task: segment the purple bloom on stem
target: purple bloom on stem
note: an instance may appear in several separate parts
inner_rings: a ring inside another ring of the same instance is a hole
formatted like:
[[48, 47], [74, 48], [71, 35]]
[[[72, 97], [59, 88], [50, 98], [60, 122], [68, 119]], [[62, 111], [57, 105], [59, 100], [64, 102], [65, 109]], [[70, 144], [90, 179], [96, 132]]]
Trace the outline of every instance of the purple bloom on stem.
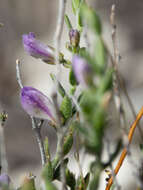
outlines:
[[29, 34], [25, 34], [22, 36], [23, 40], [23, 43], [25, 51], [26, 51], [32, 56], [36, 58], [40, 58], [41, 59], [45, 62], [50, 64], [54, 64], [54, 50], [53, 48], [49, 46], [44, 44], [38, 40], [36, 38], [34, 33], [30, 32]]
[[82, 86], [86, 88], [88, 84], [89, 80], [91, 76], [91, 68], [90, 66], [85, 59], [77, 55], [74, 55], [72, 59], [72, 65], [75, 76], [77, 80]]
[[6, 174], [1, 174], [0, 177], [0, 185], [9, 185], [11, 181], [8, 175]]
[[36, 89], [31, 87], [23, 87], [21, 90], [21, 103], [24, 110], [30, 115], [37, 118], [52, 120], [55, 124], [56, 122], [56, 120], [53, 115], [54, 115], [54, 106], [53, 104], [48, 97], [43, 94], [43, 93]]

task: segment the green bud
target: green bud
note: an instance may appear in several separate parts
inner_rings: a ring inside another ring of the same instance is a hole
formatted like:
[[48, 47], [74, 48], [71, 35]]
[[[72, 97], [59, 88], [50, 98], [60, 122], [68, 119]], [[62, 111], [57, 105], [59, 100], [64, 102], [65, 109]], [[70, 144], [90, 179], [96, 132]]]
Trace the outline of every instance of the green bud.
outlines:
[[64, 96], [64, 97], [61, 104], [60, 109], [60, 110], [63, 115], [65, 119], [69, 119], [71, 117], [72, 113], [72, 104], [71, 100], [68, 96]]
[[69, 32], [70, 44], [75, 47], [77, 47], [79, 45], [80, 37], [79, 31], [75, 29], [71, 29]]

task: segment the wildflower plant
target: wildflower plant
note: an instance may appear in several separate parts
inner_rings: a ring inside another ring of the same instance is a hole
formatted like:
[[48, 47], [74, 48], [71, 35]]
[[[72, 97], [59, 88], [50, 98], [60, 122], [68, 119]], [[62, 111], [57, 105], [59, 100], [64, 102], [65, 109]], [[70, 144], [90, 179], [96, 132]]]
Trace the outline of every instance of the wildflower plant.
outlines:
[[[46, 45], [38, 40], [33, 32], [23, 35], [22, 40], [25, 51], [31, 56], [37, 59], [41, 59], [43, 63], [50, 64], [57, 68], [57, 73], [50, 75], [55, 89], [49, 98], [37, 89], [30, 86], [24, 86], [21, 80], [20, 71], [20, 60], [16, 61], [17, 78], [20, 88], [20, 101], [23, 108], [31, 118], [32, 128], [35, 133], [41, 156], [42, 167], [41, 172], [41, 181], [40, 188], [43, 190], [54, 190], [58, 189], [54, 184], [55, 179], [61, 182], [63, 190], [71, 189], [72, 190], [83, 190], [87, 189], [94, 190], [98, 189], [100, 179], [102, 172], [106, 171], [107, 175], [107, 184], [105, 189], [109, 190], [113, 182], [116, 181], [116, 176], [123, 162], [128, 150], [128, 146], [131, 142], [134, 130], [143, 114], [143, 107], [130, 129], [128, 137], [124, 132], [123, 138], [118, 139], [113, 152], [105, 163], [103, 160], [103, 154], [106, 142], [105, 135], [105, 130], [108, 130], [108, 120], [110, 102], [114, 100], [119, 117], [121, 128], [126, 123], [123, 123], [124, 111], [121, 101], [119, 88], [122, 80], [119, 75], [117, 68], [119, 57], [116, 51], [116, 29], [114, 17], [115, 15], [115, 8], [113, 5], [111, 13], [112, 36], [114, 51], [113, 57], [102, 35], [102, 24], [100, 19], [95, 10], [88, 5], [84, 0], [71, 0], [72, 11], [75, 16], [76, 25], [73, 28], [73, 23], [65, 13], [66, 1], [60, 0], [59, 9], [58, 22], [55, 37], [55, 47]], [[84, 175], [82, 171], [82, 163], [80, 163], [80, 149], [72, 150], [79, 167], [79, 177], [69, 169], [68, 164], [70, 158], [68, 154], [71, 150], [75, 139], [79, 147], [85, 150], [85, 154], [93, 155], [93, 160], [89, 165], [89, 169]], [[50, 127], [54, 127], [57, 137], [57, 147], [54, 158], [50, 156], [50, 146], [47, 136], [44, 140], [41, 135], [41, 127], [46, 119]], [[69, 40], [65, 44], [66, 48], [71, 54], [71, 60], [68, 60], [60, 48], [62, 31], [64, 22], [66, 23], [69, 36]], [[35, 185], [35, 178], [33, 174], [29, 174], [19, 188], [21, 190], [34, 190], [38, 189]], [[68, 84], [71, 90], [64, 89], [60, 79], [62, 67], [66, 67], [69, 74]], [[6, 189], [13, 189], [9, 177], [5, 174], [0, 174], [0, 184]], [[113, 161], [117, 156], [123, 144], [124, 147], [119, 161], [115, 169], [110, 171], [105, 168], [111, 167]], [[92, 41], [89, 40], [88, 31], [94, 35]], [[81, 44], [81, 38], [86, 42], [84, 47]], [[60, 104], [57, 100], [60, 95], [61, 99]], [[125, 137], [128, 142], [125, 144], [123, 140]], [[0, 118], [3, 122], [3, 115], [1, 114]], [[129, 101], [130, 104], [129, 96], [127, 96]]]

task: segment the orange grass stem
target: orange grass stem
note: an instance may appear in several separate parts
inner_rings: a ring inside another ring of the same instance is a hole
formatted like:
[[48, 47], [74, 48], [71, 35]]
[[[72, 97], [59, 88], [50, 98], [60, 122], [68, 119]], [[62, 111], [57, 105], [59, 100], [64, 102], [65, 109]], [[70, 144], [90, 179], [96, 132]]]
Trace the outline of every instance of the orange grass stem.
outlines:
[[[139, 121], [143, 115], [143, 106], [136, 117], [135, 121], [133, 123], [130, 128], [128, 135], [128, 145], [130, 144], [133, 136], [134, 131]], [[114, 175], [117, 175], [118, 172], [121, 167], [124, 160], [127, 154], [127, 147], [125, 147], [122, 152], [119, 160], [114, 171]], [[109, 190], [113, 182], [113, 177], [114, 179], [113, 175], [109, 180], [106, 186], [106, 190]]]

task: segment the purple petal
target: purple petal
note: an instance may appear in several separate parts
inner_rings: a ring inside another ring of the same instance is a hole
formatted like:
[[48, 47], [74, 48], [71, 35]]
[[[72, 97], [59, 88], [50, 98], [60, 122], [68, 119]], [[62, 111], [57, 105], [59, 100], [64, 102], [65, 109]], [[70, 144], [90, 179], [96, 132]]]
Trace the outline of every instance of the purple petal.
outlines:
[[89, 76], [91, 73], [91, 69], [89, 65], [86, 61], [86, 60], [77, 55], [74, 55], [73, 59], [72, 60], [72, 65], [75, 76], [77, 80], [82, 86], [87, 87], [87, 85], [88, 81], [87, 81]]
[[9, 185], [11, 180], [10, 179], [8, 175], [6, 174], [1, 174], [0, 177], [0, 184], [5, 185]]
[[26, 51], [32, 56], [36, 58], [39, 58], [48, 63], [54, 63], [54, 52], [53, 48], [49, 46], [44, 44], [38, 40], [36, 40], [35, 34], [31, 32], [29, 34], [25, 34], [21, 37], [23, 38], [23, 43], [25, 51]]
[[43, 94], [43, 93], [36, 89], [31, 87], [23, 87], [21, 91], [21, 102], [22, 106], [27, 113], [32, 116], [38, 118], [52, 120], [55, 122], [56, 122], [56, 120], [53, 115], [54, 115], [54, 107], [52, 103], [48, 97]]

